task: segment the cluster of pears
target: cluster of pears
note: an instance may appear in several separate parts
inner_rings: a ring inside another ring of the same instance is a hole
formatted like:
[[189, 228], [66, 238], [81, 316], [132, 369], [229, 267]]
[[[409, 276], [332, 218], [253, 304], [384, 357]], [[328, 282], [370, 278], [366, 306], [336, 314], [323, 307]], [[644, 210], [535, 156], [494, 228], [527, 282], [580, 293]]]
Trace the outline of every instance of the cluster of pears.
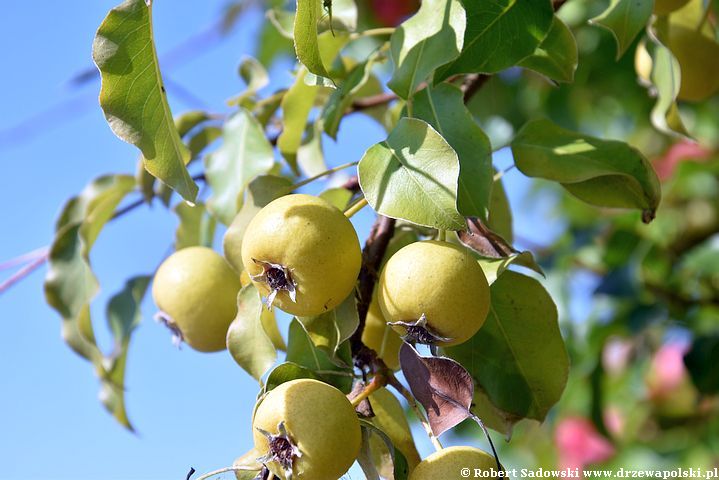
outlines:
[[[163, 319], [186, 344], [199, 351], [208, 352], [225, 349], [227, 330], [237, 314], [237, 295], [242, 286], [252, 282], [270, 307], [275, 306], [290, 314], [303, 317], [319, 315], [336, 307], [354, 291], [362, 261], [359, 239], [351, 223], [341, 211], [321, 198], [295, 193], [274, 200], [256, 214], [239, 236], [231, 227], [224, 240], [226, 258], [206, 247], [190, 247], [177, 251], [165, 260], [156, 273], [152, 293]], [[435, 346], [457, 345], [471, 338], [484, 323], [489, 307], [489, 287], [482, 269], [466, 248], [444, 241], [413, 242], [394, 253], [384, 265], [369, 311], [362, 341], [377, 352], [390, 369], [399, 369], [398, 352], [403, 340]], [[359, 454], [361, 435], [358, 417], [346, 396], [334, 387], [316, 380], [302, 379], [284, 383], [267, 393], [257, 408], [253, 420], [255, 452], [277, 478], [336, 480], [348, 470]], [[485, 453], [475, 449], [445, 449], [421, 462], [410, 478], [414, 480], [436, 478], [436, 472], [464, 462], [466, 456], [476, 457], [470, 465], [483, 465]]]

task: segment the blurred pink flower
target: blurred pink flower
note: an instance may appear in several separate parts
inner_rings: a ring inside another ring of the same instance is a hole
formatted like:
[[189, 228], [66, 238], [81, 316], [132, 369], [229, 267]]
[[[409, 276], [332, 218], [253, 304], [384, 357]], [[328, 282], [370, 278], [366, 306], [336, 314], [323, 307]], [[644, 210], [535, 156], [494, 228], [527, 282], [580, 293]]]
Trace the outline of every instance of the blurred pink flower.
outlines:
[[683, 361], [683, 357], [689, 346], [683, 342], [672, 342], [665, 344], [657, 351], [652, 359], [647, 380], [650, 398], [660, 398], [670, 394], [685, 382], [688, 374]]
[[591, 464], [602, 462], [612, 457], [615, 452], [614, 446], [604, 437], [599, 434], [592, 423], [587, 419], [580, 417], [567, 417], [560, 421], [555, 430], [555, 441], [559, 455], [558, 463], [559, 469], [582, 469]]

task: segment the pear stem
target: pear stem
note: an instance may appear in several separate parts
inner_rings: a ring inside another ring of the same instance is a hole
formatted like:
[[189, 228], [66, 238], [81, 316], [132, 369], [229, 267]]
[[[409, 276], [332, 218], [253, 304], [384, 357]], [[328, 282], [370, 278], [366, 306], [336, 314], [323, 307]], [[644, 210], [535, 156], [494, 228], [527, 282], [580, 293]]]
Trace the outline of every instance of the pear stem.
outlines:
[[361, 402], [369, 397], [373, 393], [379, 389], [386, 385], [386, 378], [380, 374], [376, 374], [373, 378], [355, 398], [351, 399], [352, 406], [356, 408]]
[[353, 216], [357, 213], [368, 204], [367, 199], [363, 196], [352, 204], [345, 210], [344, 214], [347, 218], [351, 218]]

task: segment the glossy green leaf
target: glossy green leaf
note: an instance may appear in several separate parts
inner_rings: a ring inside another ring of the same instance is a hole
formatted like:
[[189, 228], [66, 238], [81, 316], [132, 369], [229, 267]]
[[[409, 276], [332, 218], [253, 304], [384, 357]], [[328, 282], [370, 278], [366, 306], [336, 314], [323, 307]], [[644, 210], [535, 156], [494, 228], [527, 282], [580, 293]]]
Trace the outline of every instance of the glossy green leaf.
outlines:
[[548, 33], [552, 23], [553, 9], [550, 0], [496, 0], [489, 2], [483, 2], [471, 0], [464, 0], [467, 19], [463, 50], [459, 57], [447, 66], [439, 69], [434, 79], [436, 83], [454, 74], [467, 73], [494, 73], [513, 66], [533, 53]]
[[408, 99], [420, 84], [438, 67], [457, 58], [462, 49], [465, 32], [465, 11], [460, 0], [424, 0], [416, 14], [399, 26], [391, 36], [390, 48], [395, 67], [393, 75], [387, 85], [402, 98]]
[[645, 223], [653, 219], [661, 197], [660, 184], [655, 172], [646, 158], [637, 150], [623, 142], [599, 139], [566, 130], [547, 120], [538, 120], [527, 123], [516, 136], [511, 145], [516, 165], [526, 176], [543, 178], [558, 182], [573, 195], [590, 204], [603, 207], [640, 209]]
[[283, 129], [277, 141], [277, 146], [280, 152], [294, 170], [297, 170], [297, 154], [302, 142], [302, 137], [306, 127], [309, 114], [314, 104], [319, 88], [305, 84], [304, 80], [307, 70], [302, 67], [297, 71], [295, 82], [286, 93], [283, 98], [281, 104], [283, 119]]
[[109, 326], [113, 336], [114, 349], [107, 365], [107, 374], [101, 378], [100, 400], [119, 422], [130, 430], [134, 430], [128, 417], [125, 405], [125, 371], [128, 349], [132, 333], [139, 324], [142, 318], [140, 306], [151, 280], [151, 276], [138, 276], [128, 280], [122, 290], [111, 298], [107, 307], [107, 317]]
[[414, 116], [427, 122], [445, 139], [458, 155], [460, 168], [458, 186], [457, 206], [460, 213], [465, 216], [474, 216], [486, 219], [494, 172], [491, 163], [491, 148], [489, 140], [465, 106], [462, 91], [451, 84], [441, 84], [434, 88], [428, 87], [417, 93], [413, 100]]
[[261, 320], [261, 314], [264, 307], [261, 301], [260, 296], [254, 285], [248, 284], [239, 292], [237, 301], [238, 305], [237, 315], [227, 331], [227, 348], [234, 359], [242, 368], [256, 379], [259, 380], [274, 363], [277, 355], [274, 345], [266, 333]]
[[242, 238], [249, 223], [256, 214], [265, 206], [273, 200], [290, 192], [292, 183], [288, 178], [271, 175], [263, 175], [252, 180], [248, 186], [245, 200], [240, 211], [233, 220], [223, 238], [223, 248], [225, 256], [229, 263], [240, 273], [243, 269], [241, 252]]
[[251, 114], [243, 109], [241, 109], [226, 122], [223, 129], [223, 142], [221, 148], [205, 158], [206, 174], [207, 180], [212, 189], [212, 195], [208, 201], [208, 207], [222, 223], [229, 225], [241, 206], [242, 202], [242, 195], [248, 183], [257, 176], [269, 172], [274, 165], [274, 156], [272, 146], [266, 138], [263, 128]]
[[407, 118], [402, 118], [386, 140], [371, 147], [366, 151], [358, 166], [359, 183], [370, 205], [376, 212], [394, 218], [403, 219], [416, 224], [447, 230], [464, 229], [464, 219], [457, 210], [457, 185], [459, 174], [459, 160], [455, 151], [432, 127], [422, 120]]
[[[311, 338], [302, 325], [296, 318], [290, 322], [286, 361], [295, 363], [310, 370], [324, 381], [333, 385], [347, 394], [351, 389], [353, 380], [352, 367], [341, 367], [330, 360], [326, 352], [315, 346]], [[351, 355], [348, 341], [340, 347], [338, 356], [345, 365], [352, 365]]]
[[212, 247], [216, 225], [216, 219], [208, 214], [206, 207], [202, 202], [195, 205], [190, 205], [185, 202], [180, 202], [174, 207], [174, 211], [179, 218], [179, 223], [175, 235], [175, 251], [192, 246], [201, 246]]
[[362, 429], [362, 446], [357, 460], [367, 480], [385, 478], [391, 478], [395, 480], [407, 480], [409, 473], [408, 463], [401, 450], [395, 447], [389, 435], [368, 420], [360, 418], [360, 425]]
[[349, 295], [342, 303], [332, 310], [313, 317], [299, 317], [298, 319], [312, 340], [315, 346], [326, 352], [331, 360], [344, 367], [343, 360], [338, 357], [338, 351], [341, 345], [350, 338], [357, 328], [359, 324], [356, 301], [354, 295]]
[[559, 400], [566, 384], [568, 372], [568, 358], [557, 320], [557, 310], [551, 298], [538, 281], [511, 271], [506, 271], [491, 287], [492, 305], [486, 322], [476, 335], [463, 344], [445, 349], [446, 353], [467, 368], [476, 382], [486, 393], [492, 403], [513, 418], [529, 418], [542, 421], [551, 407]]
[[621, 57], [631, 45], [636, 36], [644, 29], [651, 16], [654, 5], [654, 0], [611, 0], [610, 4], [604, 12], [598, 16], [589, 21], [610, 31], [615, 39], [618, 47], [617, 54], [617, 58]]
[[294, 21], [293, 35], [296, 53], [299, 60], [307, 69], [308, 71], [320, 76], [327, 77], [331, 77], [323, 64], [318, 43], [318, 32], [317, 25], [322, 13], [322, 0], [297, 0], [296, 14]]
[[322, 32], [318, 37], [318, 42], [320, 57], [327, 70], [328, 76], [323, 76], [312, 72], [308, 72], [304, 79], [306, 84], [314, 86], [320, 86], [330, 88], [337, 88], [335, 80], [346, 77], [346, 73], [344, 63], [337, 57], [342, 49], [348, 42], [350, 38], [349, 34], [345, 32], [337, 32], [333, 35], [330, 31]]
[[194, 201], [198, 190], [197, 186], [191, 178], [186, 168], [189, 157], [189, 151], [182, 142], [175, 126], [167, 100], [156, 52], [152, 26], [152, 3], [144, 0], [127, 0], [118, 6], [112, 9], [99, 27], [93, 46], [93, 59], [100, 72], [102, 80], [100, 103], [110, 127], [119, 138], [138, 147], [141, 151], [145, 160], [145, 168], [154, 176], [170, 186], [188, 201]]
[[554, 17], [548, 34], [532, 55], [521, 61], [518, 65], [535, 71], [557, 82], [564, 82], [569, 83], [573, 81], [578, 62], [578, 53], [576, 41], [571, 31], [558, 17]]

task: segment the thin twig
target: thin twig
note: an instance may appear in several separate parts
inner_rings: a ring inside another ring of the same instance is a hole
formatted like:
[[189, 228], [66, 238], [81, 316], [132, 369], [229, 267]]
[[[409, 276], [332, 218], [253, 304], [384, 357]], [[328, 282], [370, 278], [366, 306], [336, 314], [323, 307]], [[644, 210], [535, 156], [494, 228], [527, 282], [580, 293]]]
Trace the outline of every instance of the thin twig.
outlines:
[[359, 275], [358, 287], [356, 292], [359, 323], [357, 329], [350, 339], [352, 352], [355, 357], [364, 348], [361, 339], [375, 284], [377, 280], [379, 267], [390, 240], [394, 233], [395, 219], [378, 215], [365, 244], [362, 254], [362, 265]]
[[43, 264], [44, 264], [48, 257], [49, 253], [50, 252], [46, 252], [45, 254], [37, 258], [23, 267], [14, 274], [9, 278], [0, 284], [0, 295], [4, 293], [8, 289], [18, 282], [26, 277]]

